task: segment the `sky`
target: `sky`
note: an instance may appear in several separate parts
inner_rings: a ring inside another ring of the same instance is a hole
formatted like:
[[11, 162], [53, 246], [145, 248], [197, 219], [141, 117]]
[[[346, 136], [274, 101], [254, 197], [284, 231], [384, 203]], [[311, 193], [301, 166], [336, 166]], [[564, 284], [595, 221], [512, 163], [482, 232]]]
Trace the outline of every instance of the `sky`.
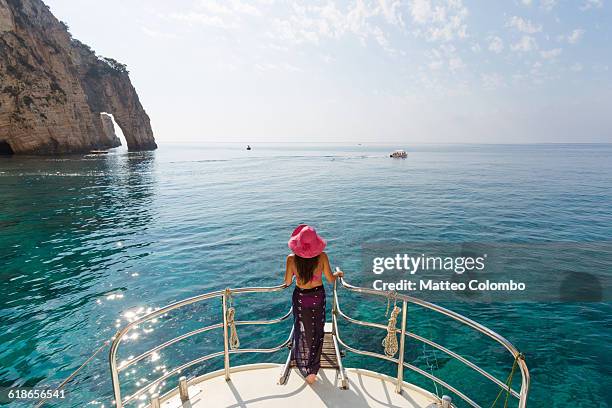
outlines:
[[156, 140], [163, 142], [197, 142], [412, 143], [612, 143], [612, 5], [606, 0], [520, 0], [491, 1], [447, 0], [296, 1], [282, 0], [113, 0], [97, 1], [45, 0], [57, 18], [67, 23], [73, 36], [92, 47], [98, 55], [112, 57], [127, 65], [133, 83], [151, 120]]

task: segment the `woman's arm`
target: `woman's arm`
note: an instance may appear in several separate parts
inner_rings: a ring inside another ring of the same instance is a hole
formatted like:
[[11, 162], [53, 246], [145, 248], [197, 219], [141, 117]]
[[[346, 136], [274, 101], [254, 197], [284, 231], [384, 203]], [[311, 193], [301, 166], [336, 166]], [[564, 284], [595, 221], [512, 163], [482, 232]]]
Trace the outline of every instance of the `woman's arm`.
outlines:
[[323, 263], [323, 271], [328, 282], [331, 283], [335, 282], [335, 280], [339, 277], [345, 276], [343, 272], [339, 270], [333, 273], [332, 274], [328, 256], [325, 252], [321, 252], [321, 260]]
[[284, 278], [284, 284], [288, 286], [292, 284], [293, 278], [293, 270], [294, 264], [293, 260], [292, 255], [288, 255], [286, 261], [286, 270]]

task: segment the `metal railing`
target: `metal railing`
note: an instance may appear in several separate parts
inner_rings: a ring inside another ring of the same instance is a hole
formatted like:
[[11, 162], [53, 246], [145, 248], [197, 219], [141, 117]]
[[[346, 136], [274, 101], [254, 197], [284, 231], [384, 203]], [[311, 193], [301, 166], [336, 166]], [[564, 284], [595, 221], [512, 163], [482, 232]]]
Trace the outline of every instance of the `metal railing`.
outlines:
[[[227, 318], [228, 298], [234, 294], [271, 292], [282, 291], [289, 286], [283, 285], [271, 287], [256, 287], [229, 289], [207, 293], [183, 300], [154, 311], [131, 322], [118, 331], [112, 340], [109, 355], [110, 367], [115, 406], [119, 408], [134, 401], [146, 392], [171, 377], [192, 366], [217, 357], [224, 356], [224, 374], [226, 380], [230, 380], [230, 355], [244, 353], [273, 353], [289, 346], [293, 333], [293, 328], [287, 339], [276, 347], [261, 349], [229, 349], [229, 326]], [[362, 321], [351, 317], [344, 313], [340, 307], [338, 296], [338, 280], [333, 286], [332, 334], [338, 360], [341, 364], [338, 344], [353, 353], [389, 361], [397, 365], [396, 392], [402, 391], [404, 368], [409, 369], [453, 392], [471, 406], [477, 408], [482, 408], [466, 395], [454, 387], [430, 373], [404, 361], [405, 338], [409, 337], [432, 347], [463, 363], [518, 399], [520, 408], [525, 408], [528, 394], [530, 379], [528, 368], [519, 350], [505, 338], [484, 326], [455, 312], [424, 300], [401, 294], [393, 293], [394, 298], [402, 302], [402, 314], [398, 358], [352, 347], [342, 340], [338, 326], [338, 316], [356, 325], [387, 330], [387, 326], [378, 323]], [[517, 391], [467, 359], [447, 348], [431, 340], [406, 330], [408, 303], [415, 304], [449, 317], [489, 337], [499, 343], [511, 353], [520, 368], [522, 378], [521, 389]], [[119, 365], [117, 361], [118, 348], [122, 340], [129, 331], [146, 322], [188, 305], [214, 298], [221, 298], [222, 322], [199, 328], [166, 341]], [[223, 328], [224, 349], [195, 359], [168, 371], [160, 377], [143, 386], [124, 400], [121, 395], [120, 373], [128, 367], [162, 350], [171, 345], [201, 333]], [[340, 277], [341, 286], [351, 292], [386, 298], [390, 296], [389, 292], [353, 286]], [[234, 325], [265, 325], [279, 323], [291, 317], [292, 309], [279, 318], [269, 320], [235, 321]], [[344, 388], [349, 384], [343, 369], [339, 370]]]
[[[253, 287], [222, 290], [203, 294], [180, 301], [154, 311], [131, 322], [118, 331], [112, 340], [109, 355], [109, 359], [115, 406], [119, 408], [134, 401], [146, 392], [171, 377], [180, 373], [184, 370], [195, 365], [217, 357], [224, 356], [224, 372], [226, 381], [230, 379], [230, 354], [253, 353], [272, 353], [287, 347], [290, 343], [292, 334], [278, 346], [270, 348], [260, 349], [248, 348], [233, 350], [229, 347], [228, 323], [227, 319], [228, 299], [231, 295], [249, 293], [274, 292], [284, 290], [288, 285], [282, 285], [271, 287]], [[122, 364], [118, 365], [117, 360], [118, 349], [124, 336], [131, 330], [142, 324], [182, 307], [213, 298], [221, 298], [221, 306], [223, 317], [222, 322], [200, 328], [174, 338], [152, 348], [137, 356], [130, 359]], [[171, 345], [200, 333], [223, 328], [224, 350], [203, 356], [170, 370], [160, 377], [148, 383], [126, 398], [122, 399], [120, 376], [121, 371]], [[264, 325], [278, 323], [287, 319], [292, 313], [291, 309], [281, 317], [271, 320], [235, 321], [234, 325]]]
[[[336, 280], [334, 284], [332, 318], [333, 332], [341, 346], [353, 353], [389, 361], [397, 365], [396, 392], [401, 392], [403, 381], [404, 368], [409, 369], [429, 379], [454, 393], [474, 408], [482, 407], [459, 390], [432, 374], [404, 361], [405, 338], [409, 337], [426, 344], [440, 351], [461, 362], [497, 385], [503, 390], [508, 392], [514, 397], [518, 399], [518, 408], [526, 408], [530, 380], [529, 372], [523, 356], [515, 346], [502, 336], [482, 325], [464, 316], [435, 304], [413, 297], [396, 293], [392, 294], [394, 298], [402, 302], [402, 315], [401, 328], [397, 331], [401, 335], [397, 358], [352, 347], [343, 341], [338, 331], [338, 316], [351, 323], [363, 326], [388, 330], [386, 325], [354, 319], [344, 313], [340, 307]], [[522, 379], [520, 391], [516, 391], [480, 367], [460, 355], [433, 341], [406, 330], [407, 303], [412, 303], [449, 317], [491, 338], [507, 349], [514, 358], [520, 370]], [[366, 295], [388, 298], [392, 293], [354, 286], [347, 283], [344, 279], [340, 278], [341, 286], [349, 291]]]

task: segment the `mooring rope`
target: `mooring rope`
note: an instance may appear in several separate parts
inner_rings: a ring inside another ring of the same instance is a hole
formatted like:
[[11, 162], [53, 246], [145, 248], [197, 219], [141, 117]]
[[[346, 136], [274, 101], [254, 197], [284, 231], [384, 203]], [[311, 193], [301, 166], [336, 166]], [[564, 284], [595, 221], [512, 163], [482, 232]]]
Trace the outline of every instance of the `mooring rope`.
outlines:
[[[434, 372], [433, 365], [429, 361], [428, 353], [427, 352], [428, 350], [425, 343], [423, 343], [423, 355], [425, 358], [426, 365], [427, 365], [433, 377], [435, 375]], [[441, 397], [438, 389], [438, 385], [435, 380], [434, 382], [432, 379], [432, 381], [435, 391], [437, 397]], [[437, 365], [437, 358], [436, 361], [436, 371], [439, 367]], [[435, 353], [434, 356], [435, 358]]]
[[515, 359], [510, 373], [505, 383], [506, 387], [501, 389], [495, 399], [490, 408], [494, 408], [496, 406], [499, 399], [504, 391], [506, 391], [506, 395], [504, 404], [503, 408], [507, 408], [508, 404], [513, 377], [514, 374], [518, 365], [518, 359], [524, 359], [524, 353], [518, 353]]
[[232, 350], [236, 350], [240, 347], [240, 343], [236, 328], [235, 321], [235, 307], [233, 306], [233, 302], [232, 298], [231, 293], [228, 288], [226, 292], [228, 300], [229, 306], [226, 313], [226, 317], [227, 323], [230, 329], [229, 345]]
[[[423, 343], [422, 348], [423, 346], [423, 355], [425, 358], [426, 363], [433, 377], [434, 375], [434, 364], [430, 363], [429, 358], [428, 351], [430, 351], [434, 359], [436, 373], [439, 368], [439, 364], [437, 358], [436, 351], [436, 347], [427, 348], [427, 344]], [[433, 385], [436, 393], [436, 396], [440, 398], [440, 393], [438, 387], [437, 381], [432, 380]], [[434, 339], [430, 324], [426, 326], [430, 339]]]

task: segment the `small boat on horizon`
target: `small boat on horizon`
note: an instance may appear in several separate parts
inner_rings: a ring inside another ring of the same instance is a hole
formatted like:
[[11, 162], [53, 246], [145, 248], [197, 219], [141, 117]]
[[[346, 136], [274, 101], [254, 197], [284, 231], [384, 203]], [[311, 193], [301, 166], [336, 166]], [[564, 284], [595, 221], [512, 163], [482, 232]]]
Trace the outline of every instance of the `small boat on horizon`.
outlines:
[[247, 145], [246, 150], [248, 151], [252, 150], [251, 146], [249, 145]]
[[407, 152], [404, 150], [397, 150], [393, 152], [390, 155], [391, 158], [407, 158]]

